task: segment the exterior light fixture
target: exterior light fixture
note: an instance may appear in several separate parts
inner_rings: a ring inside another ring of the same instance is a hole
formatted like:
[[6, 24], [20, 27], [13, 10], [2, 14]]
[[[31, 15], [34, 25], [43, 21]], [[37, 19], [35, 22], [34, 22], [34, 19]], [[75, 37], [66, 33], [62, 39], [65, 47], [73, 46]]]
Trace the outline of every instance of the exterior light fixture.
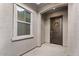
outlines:
[[38, 5], [40, 5], [40, 3], [35, 3]]
[[53, 8], [54, 11], [56, 8]]

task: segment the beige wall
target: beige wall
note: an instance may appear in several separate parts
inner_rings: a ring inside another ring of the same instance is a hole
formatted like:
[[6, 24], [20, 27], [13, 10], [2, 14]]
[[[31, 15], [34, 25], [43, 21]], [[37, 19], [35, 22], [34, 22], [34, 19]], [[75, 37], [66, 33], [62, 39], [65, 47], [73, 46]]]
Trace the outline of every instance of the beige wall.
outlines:
[[13, 26], [13, 4], [8, 4], [10, 3], [6, 4], [2, 4], [4, 3], [0, 4], [0, 55], [19, 55], [37, 46], [37, 41], [36, 43], [37, 39], [36, 41], [37, 35], [37, 22], [36, 24], [37, 19], [36, 16], [37, 18], [36, 12], [37, 11], [35, 11], [31, 8], [29, 7], [31, 6], [27, 6], [23, 4], [22, 5], [29, 9], [33, 12], [33, 32], [34, 38], [28, 39], [23, 40], [19, 41], [12, 42], [12, 38]]
[[73, 4], [68, 4], [69, 8], [68, 6], [68, 54], [71, 55], [79, 55], [79, 3], [71, 3]]
[[45, 43], [45, 17], [47, 16], [43, 15], [42, 14], [41, 20], [42, 18], [41, 23], [41, 44]]
[[12, 37], [12, 19], [13, 15], [12, 17], [13, 11], [13, 5], [11, 4], [1, 4], [0, 2], [0, 55], [15, 55], [15, 53], [13, 45], [11, 41]]

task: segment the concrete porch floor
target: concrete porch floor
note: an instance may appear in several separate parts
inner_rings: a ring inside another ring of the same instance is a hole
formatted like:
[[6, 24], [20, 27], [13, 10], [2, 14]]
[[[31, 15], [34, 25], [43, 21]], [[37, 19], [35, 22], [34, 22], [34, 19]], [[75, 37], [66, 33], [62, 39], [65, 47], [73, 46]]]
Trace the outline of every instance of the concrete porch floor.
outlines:
[[44, 44], [40, 47], [38, 47], [27, 53], [22, 56], [66, 56], [67, 55], [65, 49], [65, 47], [59, 45], [44, 43], [46, 44]]

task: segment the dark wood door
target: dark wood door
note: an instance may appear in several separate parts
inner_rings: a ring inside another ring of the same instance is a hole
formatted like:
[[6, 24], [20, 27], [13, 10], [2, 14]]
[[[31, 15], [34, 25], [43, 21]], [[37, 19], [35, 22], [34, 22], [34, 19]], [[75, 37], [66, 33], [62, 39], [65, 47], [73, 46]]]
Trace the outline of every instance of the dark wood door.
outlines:
[[62, 32], [63, 28], [63, 17], [61, 16], [58, 17], [50, 18], [50, 43], [61, 45], [63, 45], [63, 35], [62, 37], [63, 31]]

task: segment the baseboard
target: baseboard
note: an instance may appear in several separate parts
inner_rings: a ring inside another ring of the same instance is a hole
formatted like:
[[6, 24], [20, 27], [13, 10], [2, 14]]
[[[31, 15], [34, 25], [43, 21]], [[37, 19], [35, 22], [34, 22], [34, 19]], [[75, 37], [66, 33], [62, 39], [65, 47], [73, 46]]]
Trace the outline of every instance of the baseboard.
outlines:
[[22, 56], [27, 53], [38, 47], [38, 46], [35, 47], [19, 55], [20, 56]]

